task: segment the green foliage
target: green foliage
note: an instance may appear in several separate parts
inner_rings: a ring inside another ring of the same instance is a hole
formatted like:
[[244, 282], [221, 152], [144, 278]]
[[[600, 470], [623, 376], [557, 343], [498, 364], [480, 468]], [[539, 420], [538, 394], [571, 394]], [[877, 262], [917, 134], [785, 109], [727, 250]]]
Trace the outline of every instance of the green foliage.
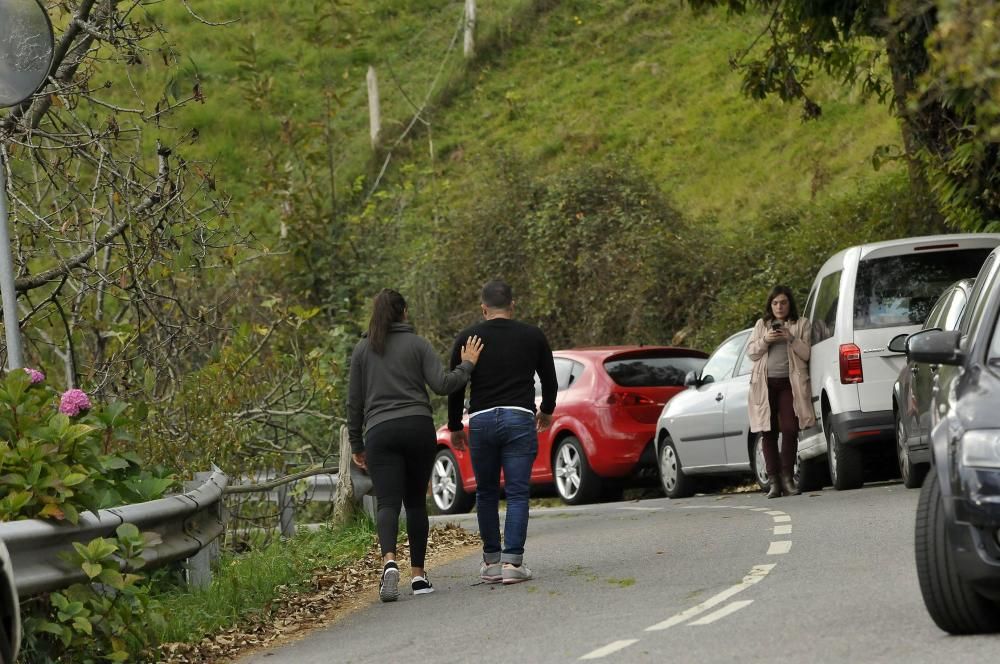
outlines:
[[209, 469], [215, 463], [234, 478], [258, 470], [282, 469], [287, 465], [309, 465], [329, 460], [338, 454], [337, 414], [343, 408], [341, 354], [334, 353], [346, 344], [339, 329], [322, 330], [318, 308], [289, 303], [276, 297], [263, 302], [260, 307], [274, 321], [269, 325], [244, 322], [235, 327], [227, 343], [211, 362], [181, 378], [172, 403], [159, 406], [144, 423], [135, 446], [144, 458], [188, 475]]
[[156, 636], [165, 623], [159, 602], [153, 598], [143, 576], [134, 572], [145, 565], [141, 555], [145, 546], [157, 537], [153, 534], [141, 534], [133, 524], [123, 524], [117, 528], [115, 539], [96, 538], [85, 545], [75, 542], [73, 553], [67, 557], [67, 562], [83, 570], [90, 581], [27, 602], [25, 608], [23, 657], [32, 663], [69, 662], [84, 664], [100, 662], [128, 662], [146, 658], [156, 642]]
[[178, 588], [168, 589], [160, 595], [166, 622], [160, 629], [158, 637], [162, 643], [181, 642], [199, 642], [204, 636], [242, 620], [268, 616], [277, 600], [290, 591], [307, 588], [314, 572], [325, 567], [340, 565], [360, 559], [374, 542], [374, 526], [369, 519], [363, 517], [341, 528], [324, 527], [314, 531], [300, 531], [291, 539], [274, 540], [265, 547], [242, 554], [224, 556], [214, 573], [211, 585], [201, 590]]
[[[540, 324], [555, 346], [664, 341], [664, 331], [680, 326], [692, 307], [684, 285], [700, 268], [692, 229], [639, 168], [623, 159], [576, 167], [550, 176], [538, 176], [526, 161], [501, 153], [494, 169], [474, 193], [475, 206], [462, 212], [452, 221], [453, 236], [434, 252], [444, 258], [414, 266], [414, 281], [406, 286], [420, 305], [410, 307], [422, 329], [444, 341], [454, 330], [435, 326], [428, 314], [447, 308], [440, 320], [455, 321], [472, 316], [480, 283], [499, 275], [513, 283], [519, 316]], [[424, 283], [437, 282], [434, 294], [439, 300], [431, 301]]]
[[741, 16], [764, 10], [771, 17], [759, 43], [749, 44], [734, 61], [744, 72], [744, 93], [757, 100], [773, 95], [784, 101], [801, 101], [805, 118], [819, 117], [821, 106], [812, 99], [813, 76], [820, 70], [883, 101], [891, 97], [893, 110], [903, 122], [903, 137], [915, 186], [930, 195], [951, 226], [970, 231], [1000, 229], [1000, 162], [1000, 108], [996, 96], [997, 66], [1000, 62], [1000, 11], [996, 3], [973, 0], [903, 0], [887, 3], [882, 0], [850, 0], [823, 4], [806, 0], [686, 0], [697, 9], [722, 6]]
[[702, 256], [706, 269], [701, 282], [691, 289], [700, 296], [701, 313], [691, 319], [680, 337], [690, 337], [696, 347], [710, 350], [727, 336], [752, 324], [762, 313], [767, 294], [775, 284], [786, 284], [795, 292], [799, 306], [803, 305], [817, 270], [833, 254], [852, 245], [895, 238], [945, 232], [946, 227], [926, 195], [921, 195], [901, 173], [873, 180], [850, 194], [817, 206], [782, 206], [773, 208], [747, 224], [748, 231], [723, 233], [703, 246]]
[[173, 484], [173, 479], [165, 476], [155, 468], [144, 467], [141, 460], [130, 448], [132, 440], [127, 427], [133, 424], [123, 403], [98, 406], [87, 413], [71, 418], [57, 411], [60, 394], [44, 384], [32, 385], [27, 373], [15, 369], [0, 382], [0, 521], [34, 518], [61, 520], [77, 523], [81, 511], [98, 509], [158, 498]]

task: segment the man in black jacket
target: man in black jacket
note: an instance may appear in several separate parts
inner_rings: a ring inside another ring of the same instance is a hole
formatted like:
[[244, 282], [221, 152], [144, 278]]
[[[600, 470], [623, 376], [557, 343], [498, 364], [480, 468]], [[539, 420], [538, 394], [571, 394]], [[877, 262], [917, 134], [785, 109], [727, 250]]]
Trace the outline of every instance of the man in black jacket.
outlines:
[[[484, 284], [481, 299], [484, 320], [462, 331], [457, 337], [451, 359], [452, 368], [460, 364], [462, 343], [471, 335], [479, 335], [486, 349], [471, 376], [468, 439], [462, 424], [464, 389], [449, 394], [449, 427], [453, 446], [462, 451], [469, 443], [477, 486], [477, 515], [483, 547], [481, 577], [485, 582], [510, 584], [528, 580], [533, 574], [522, 562], [527, 531], [529, 487], [532, 467], [538, 450], [537, 432], [548, 428], [555, 405], [557, 383], [552, 353], [544, 333], [537, 327], [513, 320], [514, 304], [511, 287], [500, 279]], [[504, 476], [507, 507], [502, 550], [498, 514], [501, 468]], [[542, 399], [536, 415], [534, 377], [536, 372], [541, 383]]]

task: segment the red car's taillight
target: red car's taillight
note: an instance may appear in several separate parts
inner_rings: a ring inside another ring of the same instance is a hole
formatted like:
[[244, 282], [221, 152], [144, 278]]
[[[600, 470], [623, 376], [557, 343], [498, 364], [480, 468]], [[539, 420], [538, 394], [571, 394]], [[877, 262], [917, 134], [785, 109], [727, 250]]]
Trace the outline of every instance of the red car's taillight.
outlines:
[[851, 384], [863, 382], [863, 374], [860, 348], [854, 344], [842, 344], [839, 348], [839, 356], [840, 378], [842, 384]]
[[639, 394], [627, 392], [614, 392], [607, 397], [606, 401], [609, 405], [618, 406], [653, 406], [658, 405], [656, 401], [645, 396]]

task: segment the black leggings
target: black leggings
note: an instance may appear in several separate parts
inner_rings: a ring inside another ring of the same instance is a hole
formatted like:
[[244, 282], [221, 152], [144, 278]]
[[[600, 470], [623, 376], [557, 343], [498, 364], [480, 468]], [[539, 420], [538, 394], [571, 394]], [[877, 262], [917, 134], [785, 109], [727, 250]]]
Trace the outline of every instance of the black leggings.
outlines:
[[432, 418], [425, 416], [409, 416], [380, 423], [367, 432], [365, 444], [366, 461], [377, 499], [377, 528], [382, 555], [396, 552], [397, 537], [401, 504], [405, 505], [407, 533], [409, 537], [411, 567], [424, 567], [429, 527], [426, 505], [426, 496], [436, 451], [436, 434]]

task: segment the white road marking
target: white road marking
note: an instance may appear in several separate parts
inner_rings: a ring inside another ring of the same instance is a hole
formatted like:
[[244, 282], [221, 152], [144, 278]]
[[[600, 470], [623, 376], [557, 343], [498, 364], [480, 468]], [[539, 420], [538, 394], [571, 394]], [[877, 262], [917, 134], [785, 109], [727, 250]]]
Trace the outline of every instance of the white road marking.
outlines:
[[579, 660], [589, 660], [598, 659], [621, 650], [639, 641], [639, 639], [627, 639], [613, 642], [609, 644], [580, 657]]
[[769, 508], [757, 507], [755, 508], [751, 508], [752, 511], [759, 511], [757, 512], [764, 511], [769, 511]]
[[777, 555], [786, 554], [790, 551], [792, 544], [791, 540], [785, 540], [781, 541], [772, 541], [766, 555]]
[[643, 511], [652, 512], [661, 511], [665, 508], [659, 507], [651, 507], [629, 506], [624, 506], [616, 509], [622, 510]]
[[778, 525], [774, 526], [773, 531], [773, 535], [788, 535], [792, 533], [792, 524], [786, 524], [784, 525]]
[[698, 626], [707, 625], [719, 620], [753, 603], [754, 600], [745, 600], [733, 602], [718, 610], [703, 617], [696, 621], [689, 623], [689, 626]]
[[782, 523], [789, 522], [791, 521], [791, 517], [787, 515], [783, 516], [774, 516], [772, 517], [775, 523]]
[[763, 580], [775, 566], [774, 564], [765, 564], [763, 565], [755, 565], [749, 574], [744, 577], [743, 581], [721, 592], [699, 604], [674, 615], [666, 620], [646, 628], [645, 631], [656, 631], [663, 630], [684, 622], [727, 600], [737, 594]]
[[767, 514], [771, 516], [781, 516], [786, 515], [786, 513], [782, 511], [768, 511]]

